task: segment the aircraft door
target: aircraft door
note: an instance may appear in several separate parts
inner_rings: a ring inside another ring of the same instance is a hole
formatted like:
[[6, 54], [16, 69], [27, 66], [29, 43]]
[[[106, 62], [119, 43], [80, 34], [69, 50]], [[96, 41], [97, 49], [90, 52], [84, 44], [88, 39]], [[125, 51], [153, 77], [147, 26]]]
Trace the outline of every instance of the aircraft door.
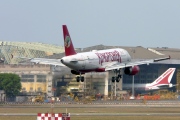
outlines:
[[131, 57], [127, 51], [125, 51], [121, 57], [121, 62], [130, 62], [131, 61]]

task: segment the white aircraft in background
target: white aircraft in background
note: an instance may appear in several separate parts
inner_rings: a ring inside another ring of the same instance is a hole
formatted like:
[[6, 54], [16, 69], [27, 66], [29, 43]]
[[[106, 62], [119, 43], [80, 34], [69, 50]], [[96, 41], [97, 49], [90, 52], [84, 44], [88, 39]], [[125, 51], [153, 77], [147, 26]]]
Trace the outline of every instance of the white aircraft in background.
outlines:
[[[139, 90], [138, 89], [142, 91], [143, 90], [147, 91], [154, 90], [162, 89], [166, 88], [170, 88], [174, 86], [175, 86], [177, 85], [173, 85], [171, 82], [173, 75], [176, 69], [177, 68], [170, 68], [167, 70], [153, 82], [152, 83], [144, 84], [134, 84], [134, 89], [135, 89]], [[132, 88], [132, 85], [131, 84], [125, 85], [127, 84], [123, 84], [123, 89]]]
[[86, 73], [89, 72], [103, 72], [111, 70], [115, 70], [115, 75], [116, 76], [112, 77], [112, 82], [119, 82], [119, 81], [121, 77], [121, 72], [120, 74], [121, 69], [124, 69], [124, 73], [128, 75], [134, 75], [138, 73], [140, 69], [139, 69], [138, 65], [146, 64], [148, 65], [151, 63], [159, 61], [164, 60], [170, 59], [170, 57], [166, 57], [157, 59], [143, 60], [141, 61], [131, 62], [131, 57], [127, 51], [123, 49], [119, 48], [110, 49], [102, 50], [94, 50], [90, 52], [76, 53], [69, 33], [66, 25], [62, 25], [63, 30], [64, 40], [65, 53], [65, 57], [64, 57], [60, 59], [50, 59], [40, 58], [42, 59], [37, 58], [31, 59], [31, 62], [33, 62], [41, 64], [47, 64], [65, 67], [66, 66], [71, 69], [71, 73], [76, 75], [80, 75], [76, 77], [77, 82], [81, 81], [82, 82], [84, 81], [84, 77], [82, 76], [81, 75]]

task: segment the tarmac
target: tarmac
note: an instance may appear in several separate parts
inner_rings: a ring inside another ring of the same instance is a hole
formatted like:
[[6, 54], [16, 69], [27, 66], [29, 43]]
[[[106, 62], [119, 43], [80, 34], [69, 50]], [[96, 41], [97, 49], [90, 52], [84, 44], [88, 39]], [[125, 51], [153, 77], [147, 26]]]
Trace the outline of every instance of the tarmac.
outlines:
[[[147, 101], [146, 103], [142, 103], [142, 101], [126, 101], [118, 102], [120, 101], [108, 102], [102, 102], [102, 101], [90, 103], [83, 104], [83, 103], [62, 102], [54, 103], [55, 104], [49, 103], [39, 103], [35, 104], [31, 103], [7, 103], [1, 104], [1, 108], [34, 108], [38, 107], [43, 108], [48, 108], [53, 105], [54, 108], [118, 108], [127, 108], [152, 107], [156, 108], [160, 107], [169, 108], [173, 108], [171, 109], [178, 107], [179, 109], [180, 105], [180, 101], [176, 100], [166, 100], [164, 101]], [[71, 113], [71, 116], [180, 116], [180, 113], [171, 113], [173, 112], [159, 113], [98, 113], [91, 111], [84, 113]], [[0, 116], [37, 116], [37, 114], [35, 113], [0, 113]]]

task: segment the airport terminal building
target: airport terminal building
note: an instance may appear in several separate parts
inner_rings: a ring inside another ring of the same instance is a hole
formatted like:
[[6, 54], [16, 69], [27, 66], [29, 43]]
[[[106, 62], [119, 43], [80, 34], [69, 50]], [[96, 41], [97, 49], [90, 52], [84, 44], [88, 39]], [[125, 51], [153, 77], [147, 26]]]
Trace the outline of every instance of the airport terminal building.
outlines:
[[[70, 72], [64, 73], [62, 72], [66, 70], [71, 71], [67, 68], [62, 68], [57, 66], [43, 65], [35, 64], [29, 62], [29, 59], [21, 59], [15, 56], [30, 58], [37, 58], [41, 57], [48, 58], [60, 58], [64, 56], [64, 48], [59, 46], [44, 44], [40, 43], [10, 42], [2, 41], [0, 43], [0, 63], [0, 73], [13, 73], [18, 74], [21, 78], [22, 87], [21, 94], [22, 95], [34, 96], [35, 95], [56, 96], [60, 96], [65, 93], [70, 93], [87, 95], [91, 94], [101, 94], [106, 99], [115, 96], [119, 93], [124, 93], [131, 92], [132, 76], [130, 76], [123, 74], [122, 80], [116, 84], [111, 82], [111, 77], [115, 74], [111, 71], [109, 72], [99, 73], [89, 73], [85, 74], [85, 82], [76, 82], [74, 74], [73, 76]], [[134, 76], [134, 80], [135, 84], [144, 84], [153, 82], [154, 80], [166, 70], [171, 67], [177, 68], [174, 75], [172, 79], [172, 83], [177, 85], [169, 90], [179, 93], [180, 89], [179, 87], [180, 79], [180, 49], [168, 48], [169, 47], [157, 48], [145, 48], [140, 46], [134, 47], [112, 46], [97, 45], [97, 46], [88, 47], [83, 49], [77, 48], [77, 52], [82, 52], [95, 50], [99, 50], [113, 48], [122, 48], [127, 50], [131, 56], [133, 60], [155, 59], [171, 55], [171, 59], [163, 61], [148, 65], [140, 65], [140, 72]], [[135, 89], [135, 91], [141, 92], [141, 89]]]

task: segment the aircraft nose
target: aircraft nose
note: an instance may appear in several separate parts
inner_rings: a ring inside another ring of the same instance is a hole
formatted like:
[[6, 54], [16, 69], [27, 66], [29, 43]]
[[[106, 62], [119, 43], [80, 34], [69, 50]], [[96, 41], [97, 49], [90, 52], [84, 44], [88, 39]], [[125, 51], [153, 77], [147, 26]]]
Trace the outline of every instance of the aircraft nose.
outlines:
[[65, 60], [61, 59], [61, 63], [64, 63], [64, 61]]
[[66, 57], [62, 57], [64, 58], [61, 58], [60, 62], [65, 65], [71, 64], [70, 63], [70, 59]]
[[60, 60], [62, 64], [67, 65], [65, 64], [69, 64], [69, 60], [66, 58], [61, 58], [61, 60]]

